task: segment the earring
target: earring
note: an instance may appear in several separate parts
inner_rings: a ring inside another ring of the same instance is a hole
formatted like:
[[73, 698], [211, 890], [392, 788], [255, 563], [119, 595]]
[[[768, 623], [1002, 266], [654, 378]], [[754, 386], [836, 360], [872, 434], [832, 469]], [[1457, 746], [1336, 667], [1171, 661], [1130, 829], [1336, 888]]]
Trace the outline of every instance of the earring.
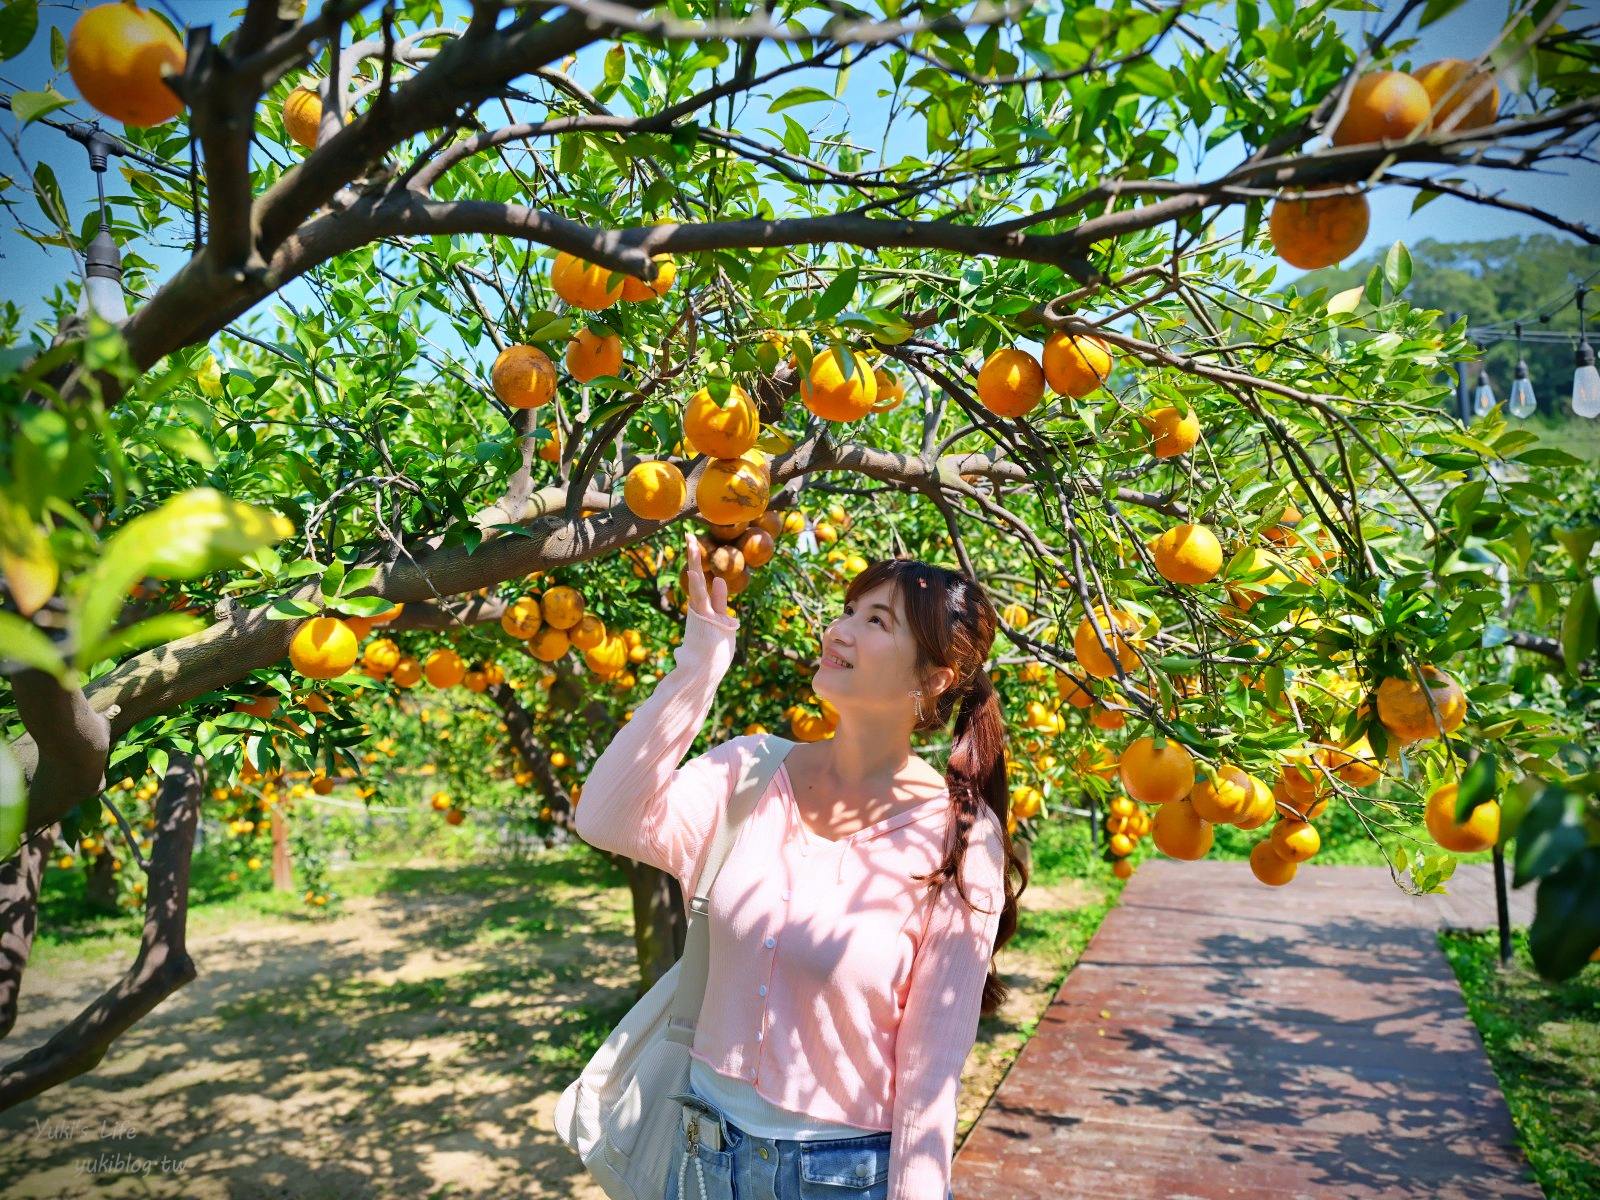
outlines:
[[920, 721], [924, 719], [924, 714], [921, 699], [922, 694], [920, 690], [913, 690], [911, 693], [916, 700], [916, 719]]

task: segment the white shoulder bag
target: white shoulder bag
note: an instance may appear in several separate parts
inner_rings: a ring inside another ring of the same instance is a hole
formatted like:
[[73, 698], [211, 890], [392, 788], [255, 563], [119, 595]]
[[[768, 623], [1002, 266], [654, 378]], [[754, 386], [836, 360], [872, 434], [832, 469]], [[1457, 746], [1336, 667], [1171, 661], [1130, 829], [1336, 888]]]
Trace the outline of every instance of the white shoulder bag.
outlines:
[[632, 1007], [557, 1102], [553, 1127], [612, 1200], [663, 1200], [685, 1105], [673, 1095], [690, 1091], [691, 1052], [706, 985], [709, 957], [708, 896], [739, 831], [786, 755], [797, 743], [768, 733], [757, 740], [714, 837], [690, 903], [685, 948], [679, 960]]

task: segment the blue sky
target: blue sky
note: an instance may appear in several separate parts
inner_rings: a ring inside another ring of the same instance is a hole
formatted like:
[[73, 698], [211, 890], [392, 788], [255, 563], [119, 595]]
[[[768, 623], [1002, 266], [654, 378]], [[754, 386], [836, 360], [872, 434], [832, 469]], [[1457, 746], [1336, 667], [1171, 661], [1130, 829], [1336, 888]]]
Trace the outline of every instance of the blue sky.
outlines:
[[[1552, 231], [1539, 220], [1441, 196], [1412, 217], [1413, 190], [1387, 187], [1372, 194], [1372, 225], [1364, 252], [1401, 240], [1469, 240]], [[1505, 196], [1580, 218], [1593, 213], [1600, 169], [1578, 164], [1562, 164], [1563, 174], [1524, 175], [1477, 173], [1479, 184], [1492, 180]], [[32, 317], [44, 313], [38, 298], [71, 266], [61, 251], [45, 251], [19, 235], [9, 220], [0, 223], [4, 297], [21, 303]], [[853, 71], [840, 106], [811, 105], [789, 111], [804, 123], [834, 130], [846, 122], [858, 143], [875, 147], [882, 136], [888, 106], [876, 95], [880, 74], [870, 67]], [[1498, 0], [1469, 0], [1459, 10], [1425, 30], [1412, 56], [1417, 63], [1440, 57], [1475, 55], [1492, 37], [1506, 9]], [[61, 183], [75, 223], [94, 204], [94, 184], [83, 149], [60, 134], [38, 124], [20, 132], [20, 143], [29, 162], [49, 161]], [[0, 84], [7, 92], [42, 88], [52, 81], [47, 34], [42, 28], [25, 55], [0, 67]], [[1221, 143], [1196, 163], [1194, 144], [1179, 146], [1180, 176], [1209, 177], [1235, 164], [1244, 154], [1237, 138]], [[224, 29], [236, 23], [236, 4], [211, 0], [171, 0], [171, 7], [192, 23], [211, 22]], [[899, 147], [920, 154], [924, 139], [919, 125], [906, 121], [890, 132], [887, 145], [891, 160], [899, 156]], [[764, 99], [747, 104], [739, 126], [747, 133], [779, 121], [768, 117]], [[1337, 16], [1352, 35], [1386, 21], [1385, 13], [1340, 12]], [[591, 83], [599, 78], [602, 46], [585, 52], [573, 74]], [[77, 13], [62, 5], [51, 5], [42, 9], [42, 23], [68, 30]], [[1241, 212], [1235, 208], [1218, 217], [1218, 230], [1237, 229]], [[12, 176], [19, 172], [16, 158], [5, 149], [0, 171]], [[144, 251], [158, 262], [177, 264], [176, 254]], [[16, 117], [0, 112], [8, 136], [16, 131]], [[1168, 44], [1159, 56], [1167, 62], [1177, 61], [1176, 47]], [[65, 95], [74, 93], [65, 72], [55, 81]], [[31, 199], [20, 199], [31, 220], [38, 221]], [[1280, 264], [1279, 282], [1298, 273]], [[465, 6], [452, 0], [446, 11], [463, 14]], [[120, 182], [113, 171], [107, 181], [115, 191]], [[90, 116], [86, 106], [78, 106], [78, 116]], [[1394, 0], [1384, 10], [1394, 12]]]

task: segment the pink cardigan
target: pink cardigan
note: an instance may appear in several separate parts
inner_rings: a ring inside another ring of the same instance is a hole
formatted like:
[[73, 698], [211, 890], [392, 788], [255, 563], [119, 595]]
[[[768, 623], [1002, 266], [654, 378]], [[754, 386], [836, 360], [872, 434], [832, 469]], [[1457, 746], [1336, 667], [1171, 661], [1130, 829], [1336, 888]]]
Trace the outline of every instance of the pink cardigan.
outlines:
[[[710, 898], [710, 968], [693, 1054], [721, 1073], [748, 1082], [770, 1101], [793, 1111], [892, 1133], [888, 1200], [944, 1200], [949, 1187], [961, 1069], [975, 1041], [980, 1003], [1004, 896], [1004, 830], [988, 808], [970, 833], [962, 874], [974, 911], [947, 884], [934, 904], [913, 874], [930, 872], [942, 858], [950, 814], [948, 793], [833, 842], [810, 831], [800, 819], [786, 772], [781, 769], [740, 832]], [[651, 864], [676, 876], [691, 897], [715, 827], [755, 737], [737, 736], [678, 766], [699, 732], [734, 653], [737, 619], [705, 616], [692, 609], [674, 667], [594, 762], [574, 816], [576, 833], [592, 845]]]

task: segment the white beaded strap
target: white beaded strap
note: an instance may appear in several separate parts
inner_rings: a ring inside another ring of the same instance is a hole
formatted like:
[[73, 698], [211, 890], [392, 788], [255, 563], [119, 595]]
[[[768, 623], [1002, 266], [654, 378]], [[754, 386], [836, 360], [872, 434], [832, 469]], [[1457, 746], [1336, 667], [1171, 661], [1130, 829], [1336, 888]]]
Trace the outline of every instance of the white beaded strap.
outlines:
[[710, 1200], [703, 1173], [703, 1165], [694, 1149], [698, 1146], [698, 1131], [697, 1122], [691, 1125], [692, 1133], [689, 1153], [681, 1158], [678, 1185], [678, 1194], [681, 1200], [688, 1200], [685, 1188], [685, 1176], [690, 1156], [693, 1157], [699, 1188], [699, 1200]]

